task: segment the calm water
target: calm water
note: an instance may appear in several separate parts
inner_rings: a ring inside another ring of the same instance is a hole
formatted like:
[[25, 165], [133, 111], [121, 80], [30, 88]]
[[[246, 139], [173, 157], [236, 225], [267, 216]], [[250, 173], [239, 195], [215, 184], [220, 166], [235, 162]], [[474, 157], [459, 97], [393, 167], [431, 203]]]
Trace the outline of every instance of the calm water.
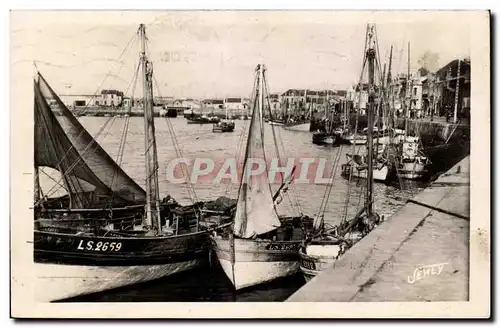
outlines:
[[[156, 281], [74, 299], [74, 301], [244, 301], [283, 301], [304, 283], [303, 278], [299, 275], [269, 284], [242, 291], [234, 295], [229, 281], [215, 262], [212, 266]], [[187, 185], [168, 183], [166, 173], [167, 163], [178, 156], [171, 138], [174, 134], [180, 147], [181, 155], [186, 158], [205, 157], [222, 161], [226, 158], [241, 155], [246, 139], [249, 121], [237, 121], [234, 133], [212, 133], [212, 125], [187, 124], [185, 117], [169, 118], [171, 124], [164, 118], [156, 118], [155, 122], [160, 168], [159, 174], [161, 197], [169, 194], [182, 204], [190, 204], [191, 198]], [[345, 153], [352, 151], [351, 146], [337, 147], [324, 147], [311, 144], [311, 133], [290, 131], [275, 126], [275, 134], [281, 145], [280, 155], [284, 157], [302, 158], [307, 157], [327, 159], [327, 172], [340, 151], [340, 164], [348, 162]], [[299, 211], [298, 203], [303, 213], [312, 216], [318, 213], [320, 205], [324, 197], [327, 185], [323, 184], [296, 184], [277, 209], [282, 215], [297, 215]], [[122, 163], [123, 169], [142, 186], [145, 173], [144, 163], [143, 118], [131, 116]], [[117, 158], [120, 139], [126, 120], [125, 118], [81, 117], [80, 120], [92, 135], [96, 134], [107, 120], [111, 120], [97, 141], [113, 158]], [[417, 186], [405, 185], [403, 189], [388, 185], [376, 183], [374, 187], [375, 208], [378, 213], [387, 217], [391, 215], [404, 204], [405, 199], [418, 191]], [[334, 224], [341, 220], [345, 209], [348, 181], [341, 177], [340, 165], [334, 174], [334, 182], [325, 212], [325, 221]], [[236, 197], [238, 185], [224, 184], [214, 184], [205, 182], [193, 185], [198, 200], [212, 200], [220, 196]], [[348, 211], [348, 217], [352, 217], [364, 202], [365, 181], [351, 181]], [[272, 135], [272, 127], [266, 124], [266, 146], [274, 152], [274, 143]], [[45, 176], [41, 176], [42, 188], [50, 188], [54, 183]], [[273, 185], [275, 190], [279, 185]]]

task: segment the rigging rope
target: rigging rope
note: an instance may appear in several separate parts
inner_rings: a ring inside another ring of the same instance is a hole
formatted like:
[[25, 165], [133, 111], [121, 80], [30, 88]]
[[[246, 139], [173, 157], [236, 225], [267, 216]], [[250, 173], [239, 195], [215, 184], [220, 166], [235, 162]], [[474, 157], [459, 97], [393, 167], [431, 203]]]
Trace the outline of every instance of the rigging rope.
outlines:
[[[251, 120], [245, 120], [245, 122], [243, 126], [243, 128], [238, 139], [235, 155], [237, 160], [237, 166], [244, 156], [245, 135], [246, 135], [248, 124]], [[256, 95], [256, 90], [257, 80], [258, 79], [254, 78], [252, 90], [250, 97], [252, 103], [255, 99]], [[228, 185], [225, 190], [225, 194], [230, 197], [231, 192], [232, 193], [234, 184], [232, 181]], [[245, 169], [244, 167], [243, 170]]]
[[330, 176], [332, 180], [332, 182], [328, 185], [327, 186], [325, 190], [325, 194], [320, 205], [319, 212], [318, 210], [317, 217], [321, 218], [322, 223], [324, 223], [324, 215], [326, 211], [328, 203], [329, 198], [333, 189], [336, 173], [340, 160], [342, 149], [342, 145], [341, 145], [338, 150], [335, 156], [334, 162], [331, 169]]
[[[100, 129], [96, 135], [93, 139], [84, 149], [82, 154], [79, 154], [78, 159], [73, 163], [69, 167], [65, 172], [61, 174], [61, 178], [58, 183], [61, 183], [65, 177], [69, 175], [74, 168], [83, 160], [83, 158], [91, 148], [96, 142], [98, 137], [102, 134], [110, 122], [114, 122], [116, 118], [114, 117], [110, 117]], [[53, 189], [58, 186], [54, 186], [47, 192], [45, 197], [47, 198], [54, 194], [58, 189], [55, 190]], [[39, 205], [42, 200], [39, 200], [39, 201], [35, 203], [35, 206]], [[69, 150], [65, 155], [63, 159], [69, 154]], [[62, 163], [62, 160], [61, 160], [58, 166]]]
[[[97, 94], [109, 76], [112, 75], [113, 68], [108, 71], [108, 72], [105, 76], [92, 96], [88, 104], [90, 104]], [[119, 62], [121, 58], [126, 52], [136, 37], [135, 33], [128, 42], [126, 46], [116, 61]], [[56, 166], [59, 167], [63, 162], [74, 147], [74, 145], [70, 145], [72, 146], [67, 150], [65, 154]], [[111, 118], [106, 121], [101, 129], [96, 136], [93, 136], [94, 141], [99, 135], [112, 118]], [[90, 105], [86, 105], [77, 115], [83, 115], [86, 111]], [[122, 70], [124, 65], [124, 61], [123, 61], [118, 73]], [[77, 136], [78, 139], [84, 131], [83, 129]], [[38, 179], [40, 174], [39, 172], [35, 178]], [[35, 63], [35, 68], [38, 73], [38, 70], [36, 66], [36, 61]], [[46, 193], [45, 197], [49, 197], [48, 193]], [[41, 200], [35, 204], [36, 206]], [[53, 190], [51, 188], [49, 192]], [[63, 176], [61, 180], [65, 177]]]
[[[114, 172], [111, 184], [112, 194], [110, 200], [110, 204], [112, 204], [114, 197], [114, 192], [113, 188], [115, 183], [118, 172], [118, 167], [121, 167], [124, 152], [127, 141], [128, 130], [130, 122], [130, 116], [127, 116], [125, 120], [124, 128], [123, 128], [117, 153], [116, 158], [116, 162], [118, 165]], [[131, 95], [131, 99], [134, 100], [135, 91], [137, 84], [138, 74], [140, 67], [140, 63], [138, 63], [136, 71], [133, 78], [127, 88], [124, 94], [128, 94], [129, 89], [133, 84], [133, 90]]]
[[[199, 199], [197, 195], [194, 187], [190, 180], [191, 174], [184, 163], [180, 164], [182, 174], [185, 178], [186, 188], [187, 193], [193, 204], [198, 203]], [[175, 133], [173, 126], [169, 117], [165, 117], [165, 121], [167, 124], [168, 132], [171, 138], [174, 149], [178, 158], [182, 158], [183, 157], [181, 148]], [[161, 95], [158, 81], [154, 75], [153, 78], [159, 97], [161, 97]]]
[[[89, 104], [92, 102], [92, 101], [96, 96], [110, 75], [118, 76], [122, 70], [125, 64], [125, 61], [120, 61], [120, 60], [131, 47], [132, 43], [136, 40], [137, 36], [135, 33], [128, 42], [116, 61], [114, 62], [121, 62], [121, 64], [116, 74], [112, 74], [112, 72], [114, 68], [111, 68], [105, 76], [101, 83], [99, 85], [96, 91], [92, 96], [88, 103]], [[90, 105], [87, 105], [77, 114], [82, 115], [86, 113]]]
[[[295, 197], [295, 203], [294, 205], [288, 192], [286, 194], [288, 200], [289, 200], [292, 210], [297, 209], [299, 216], [303, 215], [303, 212], [299, 202], [294, 183], [290, 184], [292, 193]], [[282, 140], [276, 136], [275, 127], [274, 125], [271, 125], [272, 132], [273, 136], [273, 140], [276, 152], [276, 155], [278, 159], [278, 163], [282, 164], [281, 163], [282, 159], [280, 152], [279, 146], [281, 145], [283, 149], [283, 153], [285, 152], [283, 143], [278, 143], [278, 140]], [[267, 95], [270, 94], [266, 76], [264, 74], [264, 81], [262, 82], [264, 85], [264, 90]], [[270, 100], [268, 95], [267, 102], [270, 118], [272, 118], [272, 114]], [[286, 177], [282, 174], [282, 183], [285, 181]]]

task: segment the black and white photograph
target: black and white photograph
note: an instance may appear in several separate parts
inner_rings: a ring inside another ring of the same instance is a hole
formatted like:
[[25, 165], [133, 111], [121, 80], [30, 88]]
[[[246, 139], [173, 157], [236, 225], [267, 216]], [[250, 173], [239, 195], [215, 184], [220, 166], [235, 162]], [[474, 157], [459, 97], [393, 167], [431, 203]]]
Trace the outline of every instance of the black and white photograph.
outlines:
[[10, 12], [11, 212], [11, 316], [29, 318], [209, 318], [255, 318], [484, 317], [490, 316], [490, 15], [489, 11], [302, 11], [284, 10], [29, 11], [15, 10]]

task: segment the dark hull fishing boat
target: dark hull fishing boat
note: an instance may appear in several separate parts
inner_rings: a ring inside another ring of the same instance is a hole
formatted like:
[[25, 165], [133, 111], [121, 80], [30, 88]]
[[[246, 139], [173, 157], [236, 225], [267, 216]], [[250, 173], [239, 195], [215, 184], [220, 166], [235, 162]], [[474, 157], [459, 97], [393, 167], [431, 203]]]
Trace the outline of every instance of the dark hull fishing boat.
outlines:
[[[34, 257], [36, 272], [35, 296], [38, 301], [54, 301], [151, 280], [194, 268], [207, 259], [210, 242], [209, 235], [210, 229], [200, 226], [199, 204], [181, 206], [166, 198], [160, 202], [158, 183], [158, 164], [153, 111], [152, 65], [145, 54], [145, 27], [141, 23], [139, 30], [141, 41], [141, 63], [143, 76], [145, 133], [146, 191], [132, 180], [95, 140], [66, 107], [39, 72], [34, 83], [35, 103], [35, 162]], [[48, 166], [61, 174], [61, 181], [57, 184], [65, 188], [68, 195], [52, 198], [50, 192], [44, 194], [40, 186], [39, 171]], [[55, 112], [62, 113], [57, 118]]]
[[201, 115], [192, 114], [188, 116], [184, 115], [187, 120], [188, 125], [189, 124], [215, 124], [220, 122], [221, 121], [219, 117], [202, 115]]
[[225, 120], [221, 120], [221, 121], [213, 125], [213, 127], [212, 131], [216, 133], [222, 133], [229, 132], [233, 132], [235, 128], [235, 124], [234, 121], [229, 120], [228, 117], [228, 112], [226, 108]]
[[223, 133], [226, 132], [233, 132], [235, 128], [235, 124], [234, 122], [226, 121], [222, 121], [218, 123], [213, 125], [213, 127], [212, 131], [215, 132]]
[[332, 145], [336, 144], [337, 139], [337, 135], [333, 133], [327, 132], [317, 132], [313, 134], [312, 140], [313, 144], [320, 145]]
[[[293, 175], [293, 170], [289, 177], [283, 180], [283, 184], [273, 197], [267, 174], [249, 177], [243, 177], [239, 191], [238, 199], [232, 225], [218, 231], [212, 235], [213, 248], [224, 271], [236, 290], [256, 285], [294, 274], [299, 271], [299, 258], [298, 251], [308, 223], [312, 226], [312, 221], [303, 217], [279, 217], [276, 208], [279, 196], [287, 190]], [[263, 117], [265, 80], [263, 65], [258, 65], [257, 70], [255, 96], [253, 104], [253, 111], [245, 154], [245, 167], [252, 164], [248, 161], [260, 158], [265, 158], [264, 145], [264, 121]]]

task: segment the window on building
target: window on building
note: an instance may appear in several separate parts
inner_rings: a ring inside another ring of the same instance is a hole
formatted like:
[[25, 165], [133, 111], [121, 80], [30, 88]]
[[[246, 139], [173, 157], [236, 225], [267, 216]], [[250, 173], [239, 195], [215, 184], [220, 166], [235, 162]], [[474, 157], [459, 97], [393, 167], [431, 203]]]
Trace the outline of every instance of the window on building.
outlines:
[[413, 90], [413, 95], [416, 96], [417, 94], [417, 90], [416, 86]]

